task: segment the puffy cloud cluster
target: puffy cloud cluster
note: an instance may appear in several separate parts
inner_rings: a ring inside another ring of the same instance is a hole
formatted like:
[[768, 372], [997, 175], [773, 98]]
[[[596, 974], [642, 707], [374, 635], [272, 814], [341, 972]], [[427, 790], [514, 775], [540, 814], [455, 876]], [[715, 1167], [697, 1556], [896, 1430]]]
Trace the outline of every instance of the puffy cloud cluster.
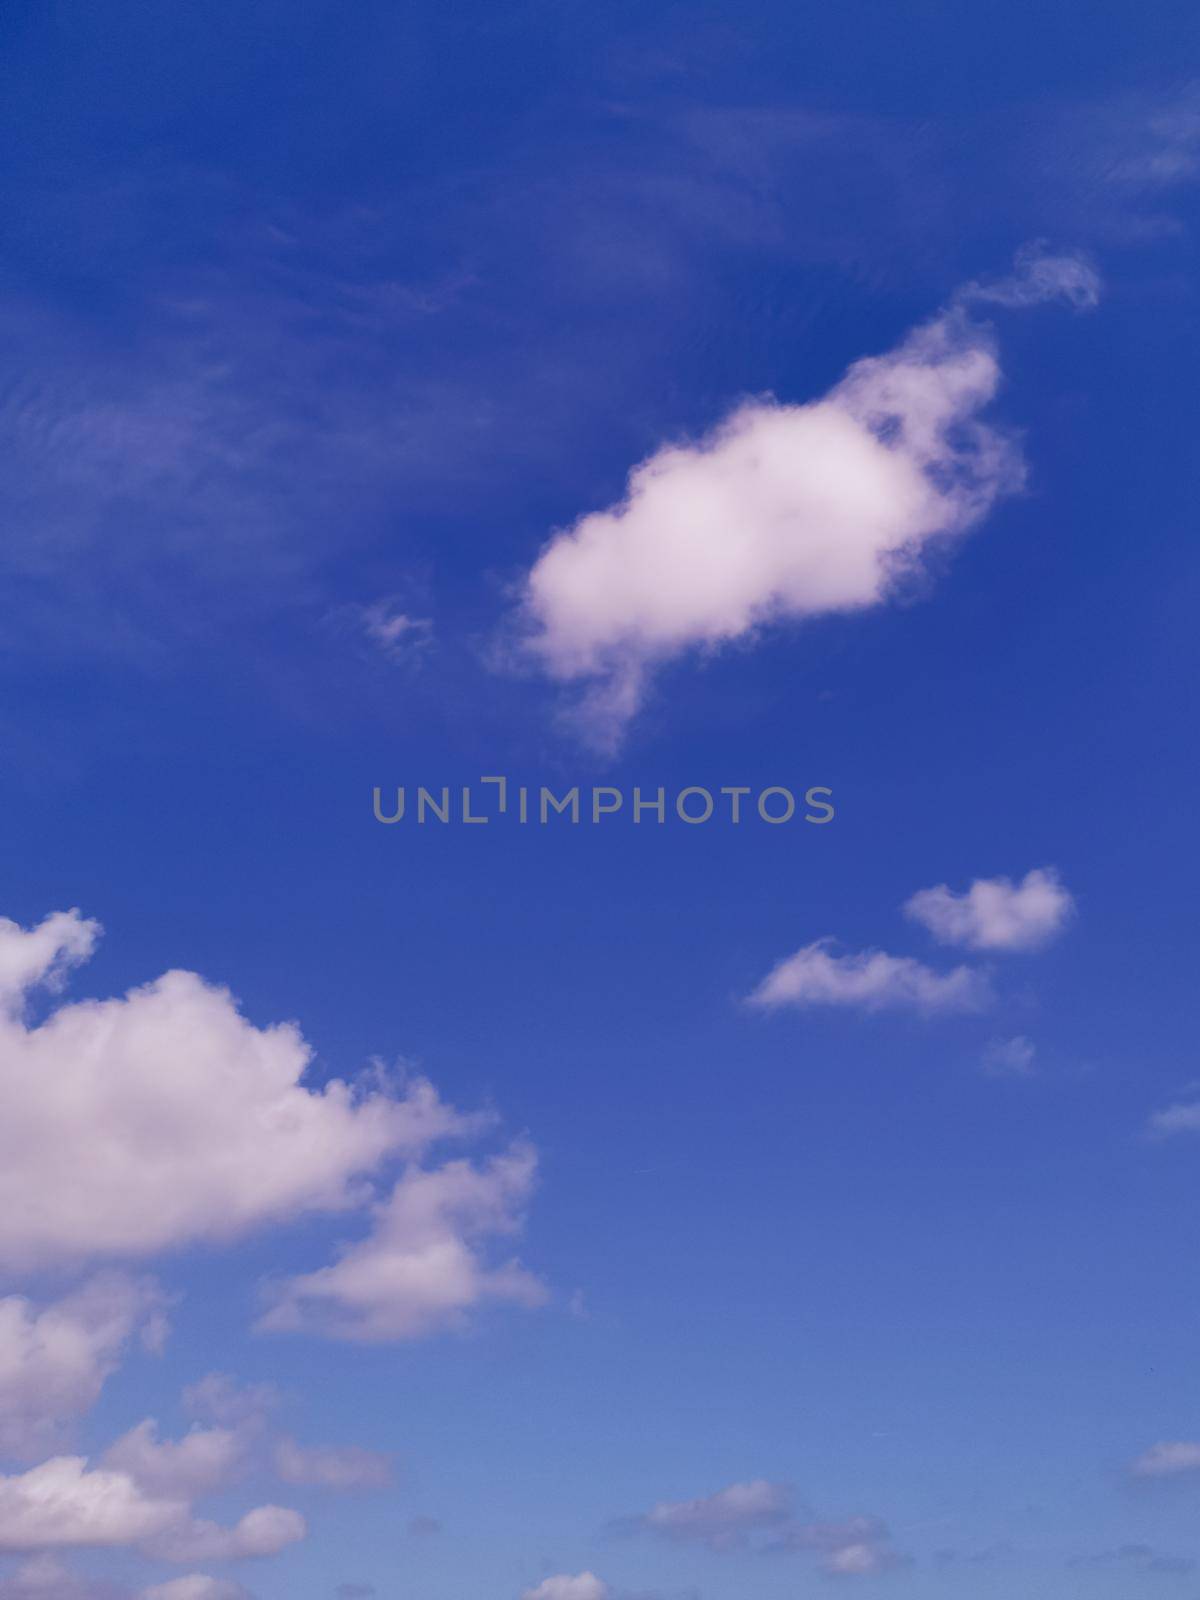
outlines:
[[526, 576], [522, 596], [527, 649], [552, 679], [584, 685], [583, 720], [597, 742], [613, 745], [641, 702], [648, 676], [658, 665], [691, 649], [743, 638], [765, 624], [859, 611], [883, 604], [920, 572], [931, 547], [961, 535], [1023, 481], [1022, 461], [1012, 439], [980, 417], [999, 386], [1000, 370], [991, 334], [963, 310], [971, 300], [1017, 306], [1062, 297], [1079, 307], [1095, 302], [1099, 283], [1085, 262], [1033, 252], [1001, 284], [969, 286], [943, 314], [913, 332], [890, 354], [857, 361], [823, 399], [790, 406], [769, 398], [743, 402], [703, 439], [662, 447], [631, 471], [624, 499], [555, 533]]
[[135, 1337], [147, 1348], [158, 1349], [165, 1331], [163, 1294], [152, 1282], [116, 1272], [99, 1274], [75, 1291], [40, 1309], [24, 1296], [14, 1295], [0, 1299], [0, 1456], [30, 1458], [60, 1445], [71, 1422], [91, 1409], [103, 1386]]
[[90, 1548], [134, 1547], [167, 1560], [221, 1560], [273, 1554], [304, 1536], [305, 1524], [297, 1512], [266, 1504], [245, 1514], [234, 1527], [226, 1528], [195, 1518], [187, 1498], [148, 1493], [128, 1473], [103, 1467], [91, 1468], [83, 1457], [54, 1457], [20, 1475], [0, 1476], [0, 1550], [10, 1552]]
[[1032, 869], [1018, 885], [1004, 877], [975, 880], [966, 891], [956, 895], [945, 883], [914, 894], [904, 908], [906, 915], [929, 930], [939, 942], [975, 950], [1018, 951], [1041, 947], [1063, 931], [1076, 906], [1053, 868]]
[[14, 1006], [33, 985], [89, 951], [97, 928], [72, 912], [50, 917], [29, 933], [8, 922], [0, 927], [0, 964], [12, 1004], [0, 1021], [0, 1093], [7, 1113], [0, 1123], [0, 1264], [17, 1268], [103, 1256], [137, 1257], [198, 1240], [224, 1240], [304, 1212], [345, 1210], [362, 1200], [357, 1181], [390, 1157], [417, 1155], [439, 1139], [472, 1131], [474, 1123], [443, 1104], [430, 1084], [418, 1079], [396, 1095], [385, 1085], [358, 1091], [337, 1079], [317, 1091], [302, 1083], [312, 1052], [293, 1023], [259, 1029], [242, 1017], [230, 993], [188, 972], [174, 971], [122, 998], [62, 1005], [36, 1026], [26, 1026]]
[[[984, 1008], [993, 998], [987, 973], [962, 964], [942, 973], [909, 956], [897, 956], [875, 949], [840, 954], [829, 937], [816, 940], [777, 962], [747, 998], [758, 1008], [829, 1006], [867, 1010], [906, 1009], [926, 1014], [972, 1011]], [[1025, 951], [1043, 945], [1063, 929], [1074, 910], [1074, 900], [1051, 867], [1029, 871], [1019, 885], [1006, 878], [976, 880], [959, 895], [944, 884], [917, 892], [902, 907], [906, 916], [926, 927], [940, 942], [991, 951]], [[1035, 1051], [1030, 1041], [1021, 1037], [987, 1047], [983, 1061], [985, 1071], [998, 1074], [1029, 1071]]]
[[[485, 1300], [537, 1304], [545, 1291], [509, 1252], [493, 1261], [492, 1241], [516, 1235], [534, 1178], [535, 1154], [523, 1140], [485, 1160], [434, 1158], [442, 1141], [478, 1138], [495, 1119], [457, 1112], [423, 1079], [399, 1079], [375, 1067], [360, 1084], [309, 1082], [312, 1052], [294, 1023], [258, 1028], [242, 1015], [231, 994], [194, 974], [175, 970], [121, 998], [28, 1005], [36, 988], [53, 989], [94, 950], [99, 925], [72, 911], [54, 913], [32, 929], [0, 923], [0, 1272], [66, 1270], [154, 1255], [195, 1243], [220, 1243], [309, 1214], [368, 1214], [368, 1232], [329, 1267], [277, 1284], [267, 1324], [366, 1339], [404, 1338], [460, 1323]], [[358, 1446], [303, 1444], [274, 1425], [277, 1398], [269, 1386], [245, 1391], [218, 1375], [202, 1380], [184, 1396], [194, 1425], [174, 1439], [147, 1417], [115, 1441], [96, 1463], [64, 1451], [64, 1433], [89, 1408], [134, 1341], [156, 1350], [165, 1332], [166, 1296], [153, 1282], [112, 1264], [47, 1304], [13, 1293], [0, 1299], [0, 1456], [39, 1461], [27, 1470], [0, 1473], [0, 1553], [30, 1557], [0, 1584], [0, 1596], [52, 1595], [57, 1600], [135, 1600], [131, 1592], [76, 1577], [59, 1565], [59, 1551], [125, 1549], [186, 1567], [273, 1555], [305, 1536], [304, 1518], [284, 1505], [260, 1504], [227, 1525], [199, 1514], [196, 1503], [252, 1474], [328, 1491], [378, 1488], [391, 1482], [391, 1460]], [[241, 1586], [195, 1571], [137, 1592], [137, 1600], [243, 1600]]]
[[509, 1150], [481, 1164], [458, 1159], [433, 1170], [409, 1170], [398, 1181], [389, 1198], [374, 1208], [373, 1227], [365, 1239], [348, 1247], [334, 1265], [288, 1279], [277, 1286], [259, 1326], [272, 1331], [316, 1330], [347, 1341], [376, 1342], [417, 1336], [443, 1327], [460, 1325], [468, 1308], [490, 1300], [535, 1307], [546, 1299], [545, 1287], [514, 1258], [491, 1266], [480, 1251], [480, 1241], [519, 1232], [523, 1209], [533, 1187], [536, 1157], [530, 1145], [520, 1141]]

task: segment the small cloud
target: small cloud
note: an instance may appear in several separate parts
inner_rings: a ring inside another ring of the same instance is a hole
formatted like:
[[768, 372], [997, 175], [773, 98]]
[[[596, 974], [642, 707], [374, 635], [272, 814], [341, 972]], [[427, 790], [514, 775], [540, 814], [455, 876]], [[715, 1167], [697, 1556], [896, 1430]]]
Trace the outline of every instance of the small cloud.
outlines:
[[979, 1010], [991, 997], [985, 976], [962, 965], [942, 974], [911, 958], [894, 956], [875, 949], [841, 955], [834, 952], [832, 940], [827, 938], [813, 942], [776, 964], [749, 997], [749, 1004], [762, 1008], [825, 1006], [853, 1007], [865, 1010], [906, 1009], [926, 1014]]
[[410, 1536], [416, 1538], [425, 1538], [435, 1536], [442, 1531], [442, 1523], [437, 1519], [427, 1515], [417, 1515], [410, 1519], [407, 1525], [407, 1531]]
[[352, 1582], [347, 1582], [339, 1585], [335, 1592], [337, 1600], [372, 1600], [377, 1593], [376, 1588], [371, 1584]]
[[435, 630], [432, 618], [418, 613], [411, 602], [395, 594], [367, 604], [349, 603], [338, 607], [327, 616], [326, 623], [338, 633], [356, 642], [371, 654], [380, 654], [392, 664], [411, 667], [423, 660], [435, 646]]
[[536, 1586], [523, 1592], [521, 1600], [608, 1600], [611, 1592], [607, 1584], [589, 1570], [576, 1575], [560, 1574], [548, 1577]]
[[1148, 1131], [1152, 1136], [1168, 1137], [1181, 1133], [1200, 1133], [1200, 1100], [1176, 1103], [1152, 1114], [1148, 1123]]
[[1129, 1470], [1134, 1477], [1143, 1478], [1171, 1477], [1200, 1471], [1200, 1442], [1184, 1441], [1158, 1442], [1145, 1451], [1132, 1462]]
[[1043, 946], [1063, 931], [1075, 908], [1074, 899], [1061, 883], [1055, 868], [1032, 869], [1018, 885], [1005, 877], [975, 880], [966, 891], [957, 894], [944, 884], [916, 892], [904, 906], [905, 915], [928, 929], [939, 942], [971, 949], [1007, 952], [1029, 950]]
[[994, 1039], [985, 1046], [981, 1056], [980, 1066], [984, 1074], [991, 1077], [1025, 1077], [1033, 1075], [1036, 1048], [1032, 1041], [1025, 1036], [1019, 1035], [1009, 1039]]
[[1099, 273], [1086, 257], [1076, 252], [1055, 254], [1049, 251], [1044, 242], [1038, 241], [1025, 246], [1018, 252], [1012, 274], [993, 280], [972, 282], [959, 291], [957, 298], [960, 303], [990, 303], [1013, 308], [1022, 308], [1058, 300], [1066, 301], [1074, 310], [1093, 309], [1099, 302], [1102, 285]]
[[703, 1543], [714, 1549], [724, 1549], [744, 1543], [749, 1533], [782, 1525], [790, 1515], [790, 1491], [783, 1485], [765, 1479], [733, 1484], [708, 1496], [681, 1502], [661, 1502], [641, 1517], [634, 1519], [634, 1526], [675, 1541]]

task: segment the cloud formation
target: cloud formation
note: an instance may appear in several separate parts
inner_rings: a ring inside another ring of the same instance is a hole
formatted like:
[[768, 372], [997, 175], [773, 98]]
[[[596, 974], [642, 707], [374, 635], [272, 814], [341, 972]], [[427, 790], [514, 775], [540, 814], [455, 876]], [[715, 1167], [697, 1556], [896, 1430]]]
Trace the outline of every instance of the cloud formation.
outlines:
[[1200, 1442], [1186, 1441], [1163, 1441], [1153, 1445], [1135, 1459], [1130, 1466], [1132, 1476], [1143, 1478], [1160, 1478], [1200, 1472]]
[[[428, 1164], [429, 1152], [440, 1141], [477, 1135], [494, 1119], [464, 1115], [444, 1103], [424, 1078], [397, 1084], [378, 1071], [357, 1087], [335, 1079], [318, 1090], [304, 1084], [312, 1053], [294, 1023], [258, 1029], [241, 1015], [231, 994], [191, 973], [176, 970], [120, 999], [63, 1004], [32, 1028], [21, 1016], [26, 994], [90, 953], [99, 927], [72, 912], [55, 914], [31, 931], [0, 923], [0, 1093], [7, 1113], [0, 1125], [0, 1265], [14, 1267], [156, 1252], [195, 1241], [222, 1241], [308, 1213], [353, 1211], [372, 1203], [381, 1168], [403, 1164], [387, 1198], [372, 1204], [372, 1231], [330, 1267], [277, 1284], [263, 1327], [321, 1329], [340, 1337], [370, 1340], [411, 1337], [461, 1323], [468, 1309], [487, 1300], [535, 1306], [546, 1297], [537, 1280], [514, 1260], [491, 1262], [486, 1243], [518, 1231], [537, 1165], [533, 1148], [523, 1140], [489, 1161]], [[287, 1471], [343, 1478], [376, 1470], [361, 1459], [311, 1456], [294, 1445], [283, 1452]], [[10, 1304], [0, 1315], [0, 1426], [5, 1404], [4, 1344], [30, 1338], [28, 1309]], [[124, 1336], [121, 1322], [95, 1335], [97, 1371]], [[192, 1438], [171, 1470], [186, 1470], [220, 1440]], [[122, 1445], [127, 1451], [167, 1450], [147, 1434]]]
[[645, 1530], [673, 1540], [702, 1543], [713, 1549], [725, 1549], [744, 1544], [750, 1533], [781, 1525], [790, 1518], [791, 1492], [786, 1486], [761, 1479], [736, 1483], [705, 1497], [679, 1502], [660, 1502], [636, 1522]]
[[718, 1552], [752, 1545], [762, 1551], [815, 1553], [821, 1571], [830, 1577], [875, 1575], [903, 1564], [903, 1560], [893, 1548], [887, 1526], [874, 1516], [855, 1516], [839, 1522], [799, 1517], [794, 1510], [792, 1491], [786, 1485], [761, 1479], [732, 1484], [713, 1494], [692, 1500], [660, 1503], [642, 1516], [628, 1520], [624, 1526], [649, 1532], [672, 1541], [698, 1543]]
[[870, 1011], [905, 1009], [925, 1014], [972, 1011], [986, 1005], [991, 994], [986, 977], [962, 965], [942, 974], [911, 958], [893, 956], [877, 949], [838, 955], [831, 938], [817, 940], [778, 962], [750, 995], [749, 1004], [764, 1009], [819, 1006], [854, 1007]]
[[158, 1350], [165, 1332], [165, 1298], [153, 1282], [113, 1272], [98, 1275], [63, 1298], [40, 1309], [22, 1295], [0, 1298], [0, 1455], [31, 1459], [61, 1444], [69, 1425], [91, 1408], [130, 1344], [136, 1339], [147, 1349]]
[[589, 1570], [576, 1575], [560, 1574], [548, 1577], [534, 1587], [524, 1591], [520, 1600], [608, 1600], [610, 1593], [609, 1586]]
[[153, 1495], [143, 1490], [128, 1473], [89, 1466], [83, 1457], [54, 1457], [23, 1474], [0, 1477], [0, 1552], [42, 1552], [70, 1548], [134, 1548], [169, 1561], [223, 1560], [274, 1554], [305, 1536], [305, 1521], [294, 1511], [266, 1504], [247, 1513], [230, 1529], [194, 1517], [187, 1498]]
[[1088, 302], [1089, 270], [1082, 262], [1032, 253], [1003, 286], [972, 286], [959, 301], [885, 355], [858, 361], [823, 399], [789, 406], [770, 398], [744, 401], [701, 440], [663, 446], [631, 472], [623, 500], [553, 534], [525, 578], [521, 596], [525, 649], [550, 678], [582, 688], [579, 717], [595, 743], [612, 747], [640, 705], [649, 676], [658, 666], [695, 648], [716, 648], [768, 624], [864, 610], [884, 604], [921, 572], [932, 547], [962, 535], [1024, 480], [1019, 451], [1008, 436], [980, 416], [1000, 385], [1000, 371], [992, 336], [963, 310], [969, 297], [1018, 306], [1061, 296], [1078, 305]]
[[1042, 947], [1062, 932], [1075, 911], [1075, 903], [1053, 867], [1030, 870], [1018, 885], [1008, 878], [976, 879], [965, 892], [957, 894], [944, 884], [916, 892], [904, 906], [905, 915], [928, 929], [939, 942], [981, 951], [1024, 951]]
[[514, 1258], [492, 1264], [484, 1251], [488, 1240], [518, 1233], [535, 1178], [536, 1156], [528, 1142], [520, 1141], [484, 1163], [455, 1160], [437, 1169], [411, 1169], [400, 1178], [389, 1198], [374, 1207], [372, 1229], [366, 1238], [346, 1248], [334, 1265], [282, 1281], [270, 1294], [270, 1304], [259, 1325], [265, 1331], [315, 1331], [351, 1341], [374, 1342], [407, 1338], [462, 1324], [466, 1311], [482, 1302], [498, 1301], [533, 1307], [545, 1301], [546, 1289]]

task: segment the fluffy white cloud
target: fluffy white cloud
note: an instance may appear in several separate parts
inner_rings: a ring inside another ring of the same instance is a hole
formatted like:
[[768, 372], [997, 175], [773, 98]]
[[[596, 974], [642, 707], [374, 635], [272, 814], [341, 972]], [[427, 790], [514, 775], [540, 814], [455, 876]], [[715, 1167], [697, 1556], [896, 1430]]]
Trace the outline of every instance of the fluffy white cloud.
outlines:
[[0, 1455], [30, 1458], [57, 1447], [68, 1424], [90, 1409], [132, 1339], [138, 1336], [145, 1347], [158, 1349], [165, 1329], [163, 1295], [153, 1283], [117, 1273], [100, 1274], [74, 1292], [40, 1309], [20, 1295], [0, 1299]]
[[100, 931], [98, 923], [82, 918], [77, 909], [49, 914], [36, 928], [25, 930], [8, 918], [0, 918], [0, 1005], [7, 1011], [20, 1008], [29, 989], [38, 984], [54, 988], [72, 967], [84, 961], [91, 954]]
[[1131, 1463], [1130, 1470], [1134, 1476], [1151, 1478], [1175, 1476], [1200, 1471], [1200, 1442], [1180, 1441], [1165, 1441], [1154, 1444]]
[[271, 1386], [241, 1388], [225, 1375], [212, 1374], [184, 1393], [185, 1409], [212, 1420], [213, 1426], [195, 1425], [178, 1440], [162, 1439], [155, 1419], [145, 1419], [110, 1446], [102, 1459], [102, 1467], [128, 1474], [143, 1491], [154, 1496], [190, 1499], [216, 1490], [247, 1475], [272, 1473], [283, 1483], [337, 1490], [381, 1488], [393, 1481], [391, 1458], [358, 1446], [306, 1446], [273, 1428], [271, 1416], [280, 1399]]
[[245, 1431], [222, 1427], [193, 1429], [177, 1441], [159, 1439], [157, 1421], [147, 1418], [121, 1437], [105, 1452], [102, 1463], [105, 1468], [128, 1475], [143, 1491], [156, 1497], [188, 1499], [216, 1490], [234, 1479], [246, 1463], [249, 1441]]
[[90, 1469], [82, 1457], [54, 1457], [23, 1474], [0, 1478], [0, 1551], [47, 1551], [76, 1547], [134, 1547], [167, 1560], [229, 1559], [272, 1554], [305, 1536], [304, 1521], [295, 1511], [268, 1505], [250, 1511], [231, 1529], [194, 1518], [187, 1498], [147, 1494], [128, 1473], [102, 1468]]
[[918, 572], [931, 545], [964, 533], [1023, 478], [1020, 456], [1009, 438], [979, 418], [1001, 376], [991, 336], [961, 309], [970, 297], [1023, 305], [1060, 295], [1086, 304], [1090, 280], [1082, 263], [1029, 255], [1002, 287], [972, 286], [951, 308], [886, 355], [858, 361], [823, 399], [789, 406], [768, 398], [743, 402], [707, 436], [693, 443], [664, 445], [631, 472], [623, 501], [555, 533], [525, 578], [522, 599], [526, 649], [553, 679], [585, 685], [581, 714], [596, 742], [613, 744], [641, 701], [647, 676], [657, 665], [694, 647], [716, 647], [769, 623], [863, 610], [884, 603]]
[[26, 1026], [18, 1010], [26, 989], [88, 953], [97, 927], [70, 912], [54, 914], [31, 932], [0, 923], [0, 1097], [0, 1264], [17, 1268], [91, 1256], [135, 1256], [198, 1240], [223, 1240], [303, 1212], [343, 1210], [364, 1201], [360, 1179], [389, 1158], [419, 1156], [437, 1139], [474, 1132], [480, 1124], [443, 1104], [430, 1084], [420, 1079], [399, 1090], [380, 1080], [359, 1091], [338, 1080], [318, 1090], [303, 1085], [312, 1052], [293, 1023], [258, 1029], [241, 1016], [231, 995], [188, 972], [174, 971], [122, 998], [61, 1005], [35, 1027]]
[[636, 1522], [646, 1530], [675, 1540], [701, 1542], [715, 1549], [729, 1548], [744, 1542], [748, 1534], [766, 1528], [778, 1527], [789, 1519], [791, 1496], [787, 1487], [763, 1479], [733, 1484], [708, 1496], [680, 1502], [660, 1502]]
[[1074, 910], [1074, 901], [1053, 868], [1032, 869], [1018, 885], [1006, 877], [975, 880], [966, 891], [957, 895], [945, 884], [919, 891], [904, 905], [905, 914], [928, 929], [939, 942], [980, 950], [1025, 951], [1044, 945], [1064, 929]]
[[871, 1011], [886, 1009], [911, 1009], [925, 1014], [976, 1010], [986, 1004], [991, 994], [984, 976], [962, 965], [942, 974], [917, 961], [875, 950], [838, 955], [830, 938], [815, 941], [777, 963], [748, 998], [751, 1004], [762, 1008], [824, 1006], [856, 1007]]
[[561, 1574], [548, 1577], [536, 1586], [523, 1592], [522, 1600], [608, 1600], [610, 1592], [609, 1586], [589, 1570], [576, 1575]]
[[513, 1258], [493, 1266], [484, 1255], [488, 1238], [515, 1234], [521, 1226], [523, 1207], [532, 1189], [537, 1161], [531, 1146], [519, 1141], [506, 1152], [480, 1164], [458, 1159], [433, 1170], [411, 1169], [402, 1176], [389, 1198], [374, 1208], [373, 1228], [365, 1239], [346, 1248], [335, 1264], [278, 1284], [259, 1327], [273, 1331], [317, 1330], [338, 1338], [369, 1342], [412, 1337], [462, 1322], [466, 1310], [490, 1299], [532, 1306], [544, 1302], [546, 1290]]

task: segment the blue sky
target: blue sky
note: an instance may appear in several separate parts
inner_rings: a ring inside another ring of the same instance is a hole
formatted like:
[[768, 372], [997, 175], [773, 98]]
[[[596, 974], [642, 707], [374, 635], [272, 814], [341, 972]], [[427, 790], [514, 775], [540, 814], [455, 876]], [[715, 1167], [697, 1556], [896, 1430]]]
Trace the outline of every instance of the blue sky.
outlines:
[[[1200, 1415], [1196, 1411], [1195, 717], [1198, 28], [1190, 5], [512, 5], [17, 3], [0, 18], [0, 594], [5, 861], [0, 963], [0, 1594], [13, 1600], [796, 1600], [846, 1589], [910, 1600], [1190, 1596], [1200, 1582]], [[501, 817], [483, 776], [581, 797], [583, 820]], [[416, 822], [416, 787], [471, 789], [489, 824]], [[718, 795], [712, 820], [689, 827], [671, 809], [685, 787]], [[777, 785], [800, 802], [788, 823], [762, 821], [755, 797]], [[665, 795], [667, 821], [632, 821], [633, 788]], [[403, 822], [374, 820], [373, 789], [407, 792]], [[831, 791], [833, 820], [804, 822], [810, 788]], [[620, 812], [588, 821], [595, 786], [620, 794]], [[720, 788], [750, 791], [735, 827]]]

